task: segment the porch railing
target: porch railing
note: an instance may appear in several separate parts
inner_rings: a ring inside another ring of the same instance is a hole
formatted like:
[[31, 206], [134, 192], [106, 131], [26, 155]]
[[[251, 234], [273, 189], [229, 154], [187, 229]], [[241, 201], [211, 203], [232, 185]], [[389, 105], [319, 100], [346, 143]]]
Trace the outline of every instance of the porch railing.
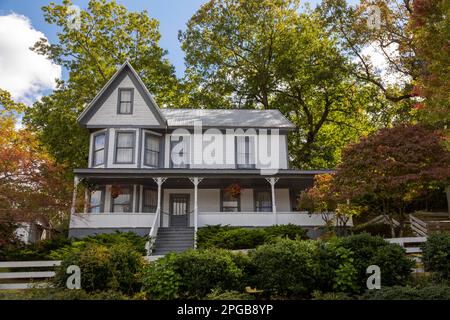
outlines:
[[147, 255], [150, 256], [152, 252], [156, 239], [160, 223], [160, 208], [157, 208], [155, 215], [155, 217], [149, 233], [149, 239], [147, 243], [146, 242]]

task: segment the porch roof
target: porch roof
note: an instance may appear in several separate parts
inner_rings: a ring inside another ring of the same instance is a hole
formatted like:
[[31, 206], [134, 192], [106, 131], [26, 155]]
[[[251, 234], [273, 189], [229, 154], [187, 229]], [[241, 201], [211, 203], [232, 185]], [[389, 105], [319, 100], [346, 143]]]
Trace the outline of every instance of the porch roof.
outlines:
[[182, 188], [193, 188], [193, 184], [187, 178], [194, 177], [201, 177], [206, 178], [199, 184], [199, 188], [215, 188], [228, 185], [234, 182], [238, 182], [244, 187], [268, 187], [269, 185], [265, 178], [274, 177], [280, 178], [275, 187], [304, 188], [312, 185], [314, 176], [318, 174], [331, 173], [335, 171], [329, 170], [308, 170], [280, 169], [276, 174], [272, 175], [263, 174], [259, 169], [177, 169], [173, 168], [169, 169], [129, 169], [107, 168], [89, 168], [85, 169], [75, 169], [73, 173], [80, 178], [86, 178], [96, 183], [106, 183], [110, 182], [119, 183], [148, 183], [153, 184], [152, 178], [157, 177], [165, 177], [169, 179], [162, 185], [167, 188], [171, 187]]

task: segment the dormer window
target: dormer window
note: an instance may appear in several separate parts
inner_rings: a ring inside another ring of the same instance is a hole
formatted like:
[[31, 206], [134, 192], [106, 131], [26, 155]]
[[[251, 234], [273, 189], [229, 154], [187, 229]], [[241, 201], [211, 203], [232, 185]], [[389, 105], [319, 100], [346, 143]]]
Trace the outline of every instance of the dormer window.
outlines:
[[118, 114], [132, 114], [133, 106], [133, 89], [131, 88], [119, 88], [118, 107]]

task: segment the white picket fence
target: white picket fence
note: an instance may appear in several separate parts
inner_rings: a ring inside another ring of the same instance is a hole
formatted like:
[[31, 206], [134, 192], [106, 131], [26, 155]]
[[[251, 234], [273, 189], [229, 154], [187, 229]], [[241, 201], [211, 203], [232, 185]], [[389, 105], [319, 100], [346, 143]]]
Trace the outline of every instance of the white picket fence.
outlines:
[[406, 253], [411, 254], [417, 254], [422, 253], [422, 251], [420, 247], [421, 244], [427, 241], [427, 237], [405, 237], [401, 238], [394, 238], [386, 239], [388, 242], [398, 244], [406, 249]]
[[[0, 262], [0, 286], [0, 290], [11, 289], [26, 289], [34, 287], [38, 287], [47, 284], [46, 280], [55, 277], [54, 267], [59, 266], [62, 262], [56, 260], [54, 261], [16, 261]], [[41, 271], [28, 271], [22, 272], [20, 268], [39, 268]], [[1, 272], [3, 268], [8, 268], [9, 272]], [[1, 283], [6, 281], [8, 283]], [[47, 269], [51, 267], [51, 270]]]

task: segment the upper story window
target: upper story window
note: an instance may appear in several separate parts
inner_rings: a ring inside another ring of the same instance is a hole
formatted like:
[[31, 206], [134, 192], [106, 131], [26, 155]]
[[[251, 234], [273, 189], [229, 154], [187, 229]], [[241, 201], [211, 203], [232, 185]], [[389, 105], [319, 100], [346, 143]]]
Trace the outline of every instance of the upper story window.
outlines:
[[116, 134], [116, 141], [115, 148], [116, 146], [115, 155], [115, 163], [122, 164], [130, 164], [134, 163], [135, 147], [135, 131], [117, 131]]
[[171, 137], [171, 151], [170, 155], [171, 159], [171, 164], [172, 168], [189, 168], [190, 160], [190, 136], [180, 136], [178, 137]]
[[133, 89], [131, 88], [119, 88], [118, 95], [119, 93], [118, 102], [118, 114], [132, 114], [133, 108]]
[[271, 192], [269, 191], [261, 191], [255, 190], [255, 196], [254, 194], [255, 204], [255, 211], [258, 212], [272, 212], [272, 203]]
[[236, 139], [236, 164], [237, 168], [255, 168], [254, 145], [254, 137], [246, 136], [237, 136]]
[[90, 199], [89, 212], [92, 213], [100, 213], [104, 211], [104, 189], [102, 188], [100, 189], [94, 190], [90, 192]]
[[157, 136], [148, 133], [145, 134], [144, 151], [144, 165], [148, 166], [157, 167], [159, 166], [160, 138]]
[[107, 133], [103, 132], [102, 133], [98, 133], [94, 135], [93, 140], [93, 166], [103, 165], [105, 162], [105, 146], [106, 134]]
[[240, 196], [232, 195], [229, 191], [221, 189], [221, 204], [222, 212], [239, 212], [240, 210]]

